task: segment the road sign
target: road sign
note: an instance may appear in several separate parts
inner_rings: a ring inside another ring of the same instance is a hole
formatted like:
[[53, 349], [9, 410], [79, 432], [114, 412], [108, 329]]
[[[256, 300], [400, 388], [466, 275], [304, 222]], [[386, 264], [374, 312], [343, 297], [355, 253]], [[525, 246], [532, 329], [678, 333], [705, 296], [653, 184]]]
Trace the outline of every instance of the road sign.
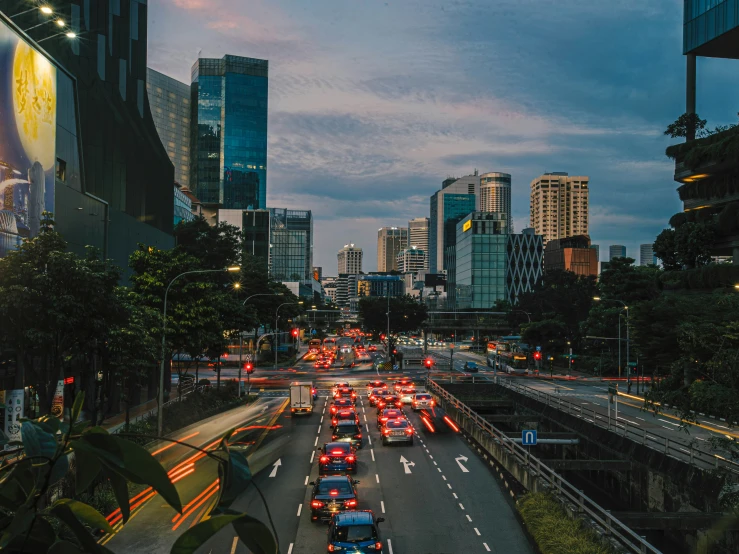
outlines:
[[618, 390], [616, 385], [609, 385], [608, 389], [608, 393], [612, 395], [614, 395], [618, 394]]
[[522, 446], [535, 446], [537, 443], [537, 430], [522, 430]]
[[628, 365], [630, 367], [637, 367], [637, 362], [629, 362]]
[[311, 335], [316, 335], [317, 333], [318, 332], [314, 329], [311, 329]]
[[541, 351], [541, 346], [536, 346], [536, 351], [540, 351], [539, 352]]

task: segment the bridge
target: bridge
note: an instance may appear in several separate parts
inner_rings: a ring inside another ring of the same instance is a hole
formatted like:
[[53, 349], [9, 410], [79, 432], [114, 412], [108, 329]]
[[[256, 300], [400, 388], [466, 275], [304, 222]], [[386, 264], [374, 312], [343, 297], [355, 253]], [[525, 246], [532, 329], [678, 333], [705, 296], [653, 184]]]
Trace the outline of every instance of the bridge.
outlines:
[[428, 313], [428, 317], [423, 326], [427, 331], [432, 332], [448, 331], [454, 333], [457, 331], [485, 331], [492, 335], [506, 334], [510, 330], [510, 326], [507, 320], [508, 312], [453, 311], [434, 311]]

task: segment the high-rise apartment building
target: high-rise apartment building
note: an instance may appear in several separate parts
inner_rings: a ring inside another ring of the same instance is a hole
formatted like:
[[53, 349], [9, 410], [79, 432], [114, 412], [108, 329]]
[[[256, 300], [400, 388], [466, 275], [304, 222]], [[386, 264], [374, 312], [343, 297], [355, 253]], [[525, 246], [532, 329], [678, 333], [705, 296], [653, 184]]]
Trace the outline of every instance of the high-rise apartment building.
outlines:
[[152, 69], [147, 67], [147, 77], [146, 86], [152, 115], [158, 135], [174, 166], [176, 183], [189, 188], [190, 170], [191, 90], [188, 85]]
[[640, 244], [640, 256], [639, 265], [641, 266], [656, 265], [656, 259], [654, 253], [653, 246], [653, 242], [648, 244]]
[[579, 235], [588, 235], [589, 187], [589, 176], [570, 176], [564, 172], [553, 172], [544, 174], [531, 181], [530, 188], [530, 226], [535, 229], [536, 234], [543, 235], [545, 243], [549, 241]]
[[480, 190], [479, 211], [505, 213], [508, 217], [508, 226], [509, 232], [513, 232], [511, 208], [511, 175], [506, 173], [491, 172], [480, 174]]
[[193, 64], [191, 93], [193, 113], [190, 144], [191, 152], [191, 188], [204, 205], [216, 205], [228, 209], [249, 209], [266, 208], [267, 158], [268, 60], [227, 55], [220, 59], [200, 58]]
[[313, 255], [313, 225], [312, 214], [310, 210], [292, 210], [277, 208], [270, 208], [270, 273], [273, 279], [280, 281], [308, 281], [312, 280]]
[[399, 272], [404, 273], [416, 273], [420, 271], [424, 271], [426, 266], [426, 253], [422, 250], [412, 246], [403, 250], [397, 254], [397, 267]]
[[419, 218], [415, 218], [409, 221], [409, 246], [414, 247], [426, 253], [425, 260], [425, 266], [423, 269], [428, 270], [429, 266], [428, 257], [429, 233], [429, 218], [423, 217]]
[[626, 247], [623, 245], [609, 245], [609, 261], [611, 261], [615, 258], [622, 257], [626, 257]]
[[339, 250], [337, 255], [338, 263], [338, 274], [358, 274], [362, 272], [362, 266], [363, 250], [353, 244], [348, 244]]
[[408, 247], [408, 228], [387, 227], [383, 227], [378, 230], [377, 255], [377, 260], [378, 272], [387, 272], [397, 270], [397, 254], [401, 251]]
[[456, 226], [459, 221], [472, 212], [477, 210], [479, 205], [480, 181], [480, 175], [475, 170], [475, 173], [455, 180], [447, 179], [442, 183], [442, 189], [430, 196], [429, 241], [428, 250], [429, 272], [438, 273], [445, 270], [445, 263], [444, 259], [446, 246], [452, 245]]
[[362, 275], [356, 276], [356, 295], [359, 297], [365, 296], [376, 297], [402, 296], [405, 292], [405, 283], [402, 277], [398, 275], [377, 275], [371, 274], [369, 275]]

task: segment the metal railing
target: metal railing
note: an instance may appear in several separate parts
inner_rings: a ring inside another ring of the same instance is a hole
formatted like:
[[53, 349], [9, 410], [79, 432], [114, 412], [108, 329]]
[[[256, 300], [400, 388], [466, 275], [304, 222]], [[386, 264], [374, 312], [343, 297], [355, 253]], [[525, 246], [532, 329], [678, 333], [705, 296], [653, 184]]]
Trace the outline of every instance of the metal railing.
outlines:
[[656, 450], [681, 461], [690, 463], [692, 466], [704, 469], [717, 469], [721, 468], [739, 475], [739, 464], [717, 454], [706, 451], [696, 447], [692, 441], [687, 443], [659, 435], [653, 431], [648, 431], [624, 419], [622, 422], [608, 417], [598, 412], [594, 408], [590, 408], [564, 400], [560, 396], [552, 395], [518, 383], [513, 380], [495, 376], [495, 383], [520, 393], [565, 413], [579, 417], [599, 427], [606, 429], [640, 444]]
[[517, 463], [528, 468], [529, 472], [541, 479], [576, 506], [579, 513], [585, 514], [603, 528], [606, 535], [613, 538], [620, 544], [632, 552], [643, 554], [651, 553], [656, 554], [662, 553], [656, 548], [595, 502], [536, 457], [530, 454], [530, 451], [515, 442], [431, 379], [429, 389], [445, 400], [471, 420], [480, 428], [491, 436], [495, 442], [504, 447], [510, 455], [514, 456]]
[[[181, 391], [174, 390], [171, 392], [175, 395], [169, 400], [163, 404], [163, 408], [183, 400], [195, 390], [200, 387], [193, 382], [183, 383]], [[138, 422], [150, 417], [155, 417], [159, 408], [155, 407], [150, 410], [141, 413], [132, 418], [128, 419], [130, 424]], [[109, 431], [112, 434], [116, 434], [125, 428], [125, 423], [121, 423], [113, 429]]]

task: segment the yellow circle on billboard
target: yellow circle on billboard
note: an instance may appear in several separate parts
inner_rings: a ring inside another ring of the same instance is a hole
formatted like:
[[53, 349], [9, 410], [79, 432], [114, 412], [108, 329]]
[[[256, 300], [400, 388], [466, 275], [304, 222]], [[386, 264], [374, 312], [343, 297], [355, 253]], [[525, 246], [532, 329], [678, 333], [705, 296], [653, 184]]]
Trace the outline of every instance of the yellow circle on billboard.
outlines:
[[45, 171], [55, 166], [56, 97], [56, 69], [47, 59], [24, 42], [19, 40], [15, 53], [13, 64], [13, 100], [16, 125], [21, 142], [27, 156], [32, 163], [38, 161]]

